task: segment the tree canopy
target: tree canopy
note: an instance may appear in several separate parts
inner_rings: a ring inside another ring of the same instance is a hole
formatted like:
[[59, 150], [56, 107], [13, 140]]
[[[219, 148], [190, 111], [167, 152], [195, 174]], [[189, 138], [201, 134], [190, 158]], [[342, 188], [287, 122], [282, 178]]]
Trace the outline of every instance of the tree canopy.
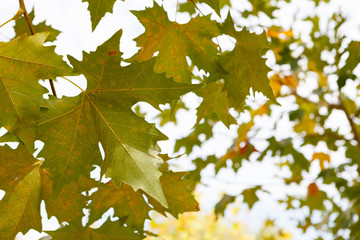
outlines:
[[[315, 227], [319, 239], [329, 236], [333, 239], [359, 239], [359, 190], [360, 122], [358, 65], [360, 57], [360, 43], [344, 33], [343, 29], [348, 21], [341, 11], [336, 11], [330, 16], [323, 15], [322, 10], [332, 1], [310, 0], [314, 11], [306, 16], [295, 15], [287, 29], [279, 20], [278, 12], [285, 6], [292, 4], [291, 0], [259, 0], [247, 2], [246, 7], [239, 7], [235, 1], [221, 0], [178, 1], [167, 0], [175, 6], [175, 19], [169, 18], [169, 11], [160, 0], [142, 10], [131, 11], [146, 30], [135, 39], [139, 51], [128, 59], [122, 56], [123, 49], [119, 47], [123, 34], [121, 29], [91, 52], [83, 52], [81, 61], [73, 56], [61, 56], [55, 52], [56, 40], [60, 31], [42, 22], [33, 24], [36, 9], [29, 13], [23, 0], [19, 0], [19, 11], [0, 27], [15, 19], [15, 36], [7, 41], [0, 42], [0, 124], [7, 132], [0, 137], [2, 143], [17, 142], [16, 150], [6, 145], [0, 147], [0, 188], [5, 194], [0, 203], [0, 239], [14, 239], [19, 232], [25, 233], [32, 229], [43, 232], [40, 204], [44, 202], [48, 216], [55, 216], [61, 225], [60, 229], [46, 232], [54, 239], [142, 239], [152, 234], [144, 229], [151, 210], [176, 217], [183, 213], [199, 211], [199, 205], [192, 194], [196, 184], [201, 184], [201, 171], [212, 167], [217, 175], [224, 168], [238, 172], [244, 161], [257, 162], [270, 159], [287, 173], [278, 177], [289, 187], [306, 189], [307, 194], [287, 194], [286, 198], [278, 200], [289, 209], [307, 209], [307, 215], [299, 221], [298, 227], [304, 231]], [[168, 139], [153, 123], [148, 123], [136, 104], [146, 102], [159, 112], [157, 117], [161, 125], [182, 121], [177, 114], [182, 110], [188, 110], [184, 96], [189, 92], [203, 99], [196, 110], [196, 122], [190, 134], [176, 141], [174, 151], [192, 160], [196, 169], [189, 171], [174, 171], [172, 164], [175, 160], [162, 152], [157, 142]], [[192, 159], [193, 151], [212, 139], [216, 123], [238, 129], [232, 145], [222, 157], [215, 154]], [[251, 209], [259, 199], [258, 193], [267, 191], [260, 185], [243, 190], [239, 195], [225, 194], [215, 207], [215, 214], [223, 215], [226, 207], [240, 196]], [[82, 0], [90, 12], [91, 29], [95, 31], [104, 15], [112, 13], [115, 1]], [[81, 92], [75, 97], [57, 97], [54, 81], [69, 83]], [[118, 220], [107, 219], [99, 228], [98, 221], [111, 207]], [[297, 30], [295, 23], [311, 25], [309, 34]], [[249, 102], [249, 96], [263, 95], [266, 101]], [[286, 134], [278, 135], [284, 128], [283, 121], [289, 122], [290, 130]], [[76, 76], [86, 77], [86, 87], [80, 86]], [[43, 141], [44, 147], [37, 154], [35, 141]], [[94, 169], [99, 170], [99, 177], [90, 177]], [[260, 124], [260, 120], [269, 122], [267, 130]], [[189, 19], [186, 23], [179, 21], [181, 14]], [[84, 223], [84, 210], [90, 212]], [[46, 80], [46, 85], [40, 85], [39, 80]]]

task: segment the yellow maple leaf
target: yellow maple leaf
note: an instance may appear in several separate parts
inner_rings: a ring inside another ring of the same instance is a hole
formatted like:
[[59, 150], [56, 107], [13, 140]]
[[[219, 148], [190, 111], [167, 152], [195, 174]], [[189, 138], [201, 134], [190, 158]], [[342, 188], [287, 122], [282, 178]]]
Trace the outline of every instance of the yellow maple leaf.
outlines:
[[319, 163], [321, 170], [324, 170], [325, 168], [324, 162], [330, 163], [330, 155], [322, 152], [316, 152], [318, 153], [314, 153], [312, 158], [311, 162], [315, 161], [316, 159], [319, 160]]

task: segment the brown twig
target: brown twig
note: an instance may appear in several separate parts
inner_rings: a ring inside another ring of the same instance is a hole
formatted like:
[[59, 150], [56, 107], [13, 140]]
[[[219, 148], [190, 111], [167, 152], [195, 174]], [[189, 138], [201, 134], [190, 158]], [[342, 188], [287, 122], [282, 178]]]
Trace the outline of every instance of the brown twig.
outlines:
[[28, 25], [30, 31], [33, 36], [35, 33], [35, 32], [32, 22], [28, 13], [25, 6], [24, 1], [25, 0], [19, 0], [20, 9], [23, 10], [23, 14]]
[[[23, 11], [23, 14], [29, 28], [31, 34], [34, 35], [36, 33], [34, 27], [32, 23], [32, 21], [26, 9], [24, 2], [24, 0], [19, 0], [20, 9]], [[49, 79], [50, 84], [51, 88], [51, 90], [54, 96], [57, 97], [57, 95], [55, 89], [54, 83], [52, 79]]]

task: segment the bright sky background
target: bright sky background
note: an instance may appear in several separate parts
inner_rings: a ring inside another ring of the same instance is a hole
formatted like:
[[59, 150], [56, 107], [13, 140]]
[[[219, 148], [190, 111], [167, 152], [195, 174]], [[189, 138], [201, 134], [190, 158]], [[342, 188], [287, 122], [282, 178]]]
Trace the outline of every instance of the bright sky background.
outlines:
[[[107, 14], [92, 34], [90, 16], [87, 10], [87, 4], [79, 0], [25, 0], [29, 12], [35, 6], [36, 16], [35, 23], [44, 21], [62, 32], [54, 43], [56, 44], [56, 53], [63, 55], [71, 55], [81, 60], [82, 51], [94, 51], [96, 47], [113, 35], [118, 29], [123, 29], [123, 34], [120, 45], [120, 50], [124, 53], [123, 58], [129, 57], [137, 51], [136, 44], [132, 39], [142, 33], [144, 29], [135, 17], [128, 10], [141, 9], [152, 4], [152, 0], [137, 0], [117, 1], [114, 6], [113, 14]], [[290, 211], [284, 211], [285, 207], [278, 204], [276, 200], [285, 196], [285, 191], [289, 191], [306, 194], [306, 184], [301, 187], [285, 188], [279, 179], [273, 178], [277, 174], [287, 174], [286, 171], [279, 172], [278, 168], [273, 164], [273, 160], [268, 158], [261, 163], [243, 163], [243, 166], [236, 175], [232, 170], [222, 170], [215, 179], [212, 168], [207, 169], [204, 174], [204, 183], [211, 187], [199, 186], [197, 190], [201, 192], [202, 198], [201, 206], [203, 211], [210, 211], [224, 193], [236, 195], [246, 188], [260, 184], [272, 194], [259, 194], [261, 201], [254, 206], [250, 213], [246, 205], [240, 204], [240, 210], [236, 218], [250, 227], [252, 231], [257, 232], [266, 218], [275, 219], [277, 225], [291, 231], [296, 239], [313, 239], [314, 232], [302, 236], [299, 230], [295, 229], [296, 221], [290, 219], [297, 219], [304, 214], [304, 210]], [[159, 143], [165, 153], [169, 153], [173, 149], [174, 139], [186, 136], [191, 130], [195, 121], [196, 108], [202, 100], [193, 94], [188, 94], [185, 101], [192, 110], [186, 112], [181, 110], [177, 116], [179, 125], [175, 126], [171, 123], [161, 129], [171, 140]], [[321, 13], [323, 17], [322, 26], [326, 26], [326, 17], [331, 16], [334, 11], [340, 9], [348, 16], [348, 22], [342, 29], [344, 34], [356, 40], [360, 40], [360, 20], [359, 15], [360, 1], [354, 0], [334, 0], [330, 6], [326, 7], [322, 4]], [[214, 129], [214, 138], [192, 154], [191, 158], [213, 154], [220, 156], [230, 147], [236, 134], [236, 127], [232, 126], [229, 131], [224, 125], [218, 123]], [[280, 24], [287, 28], [292, 24], [293, 15], [304, 16], [314, 13], [314, 5], [311, 1], [301, 0], [296, 0], [290, 5], [284, 6], [278, 13]], [[0, 0], [0, 23], [4, 22], [12, 17], [18, 11], [18, 1]], [[59, 95], [73, 96], [79, 94], [79, 90], [66, 82], [60, 80], [55, 86]], [[7, 41], [14, 36], [13, 21], [0, 29], [0, 41]], [[280, 137], [287, 137], [292, 130], [292, 126], [284, 121], [282, 130], [275, 133], [268, 131], [263, 134], [274, 134]], [[174, 20], [176, 0], [165, 0], [164, 5], [169, 14], [169, 18]], [[309, 32], [311, 26], [295, 21], [296, 34]], [[180, 170], [192, 169], [192, 165], [189, 160], [183, 159], [173, 162], [178, 165]], [[269, 129], [272, 118], [257, 119], [257, 123]], [[236, 8], [241, 9], [250, 7], [245, 0], [233, 1]], [[147, 119], [151, 122], [156, 112], [147, 106], [143, 108], [149, 112]], [[31, 232], [24, 237], [18, 236], [17, 240], [24, 239], [36, 239], [37, 234]], [[310, 92], [311, 82], [301, 88], [304, 97]], [[45, 227], [52, 230], [57, 228], [53, 218], [51, 223], [45, 221]], [[190, 18], [185, 14], [178, 14], [177, 21], [186, 22]], [[84, 78], [74, 78], [81, 87], [86, 88], [86, 82]], [[286, 101], [282, 101], [282, 107], [288, 109], [294, 107]], [[238, 15], [234, 13], [234, 18], [238, 19], [240, 23], [252, 24], [254, 20], [245, 23]], [[342, 131], [346, 132], [350, 129], [345, 125], [338, 124]], [[210, 10], [204, 5], [199, 7], [205, 14]], [[257, 95], [257, 101], [264, 101], [262, 95]], [[270, 54], [268, 62], [269, 65], [274, 64]], [[337, 116], [337, 122], [347, 122], [345, 117], [343, 121]], [[243, 114], [240, 120], [247, 119], [247, 115]], [[344, 154], [340, 151], [336, 154], [340, 157]], [[266, 17], [262, 16], [261, 21], [266, 22]], [[222, 16], [224, 19], [226, 11], [222, 11]], [[350, 90], [352, 86], [347, 86], [346, 90]], [[220, 42], [226, 47], [227, 42]], [[309, 174], [309, 182], [313, 178]]]

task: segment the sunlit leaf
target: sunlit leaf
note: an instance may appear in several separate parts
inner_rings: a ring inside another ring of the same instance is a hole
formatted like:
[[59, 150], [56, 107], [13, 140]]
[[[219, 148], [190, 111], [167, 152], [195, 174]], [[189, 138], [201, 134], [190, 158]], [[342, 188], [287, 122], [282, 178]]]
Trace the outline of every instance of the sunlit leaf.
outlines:
[[70, 67], [59, 56], [54, 53], [54, 47], [44, 47], [43, 44], [47, 37], [48, 33], [40, 33], [29, 37], [23, 35], [9, 42], [0, 42], [0, 105], [2, 112], [0, 119], [0, 124], [10, 132], [18, 135], [23, 142], [31, 149], [35, 138], [35, 127], [34, 125], [39, 118], [40, 114], [40, 107], [46, 105], [42, 96], [48, 91], [37, 82], [41, 79], [46, 79], [66, 75], [72, 75]]

